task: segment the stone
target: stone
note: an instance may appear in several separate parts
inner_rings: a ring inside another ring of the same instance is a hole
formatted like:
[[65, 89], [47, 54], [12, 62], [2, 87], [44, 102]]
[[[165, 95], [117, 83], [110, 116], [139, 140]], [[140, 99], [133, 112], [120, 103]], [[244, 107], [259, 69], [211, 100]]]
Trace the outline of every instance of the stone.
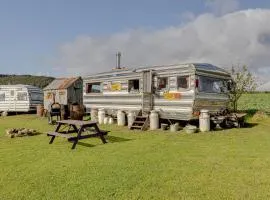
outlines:
[[11, 129], [6, 129], [6, 134], [11, 138], [17, 137], [30, 136], [37, 135], [38, 132], [35, 130], [34, 129], [20, 128], [14, 129], [16, 128], [9, 128]]
[[12, 129], [7, 129], [6, 132], [7, 135], [11, 135], [13, 133]]
[[21, 131], [17, 131], [19, 132], [15, 135], [18, 137], [22, 137], [23, 136], [23, 132]]

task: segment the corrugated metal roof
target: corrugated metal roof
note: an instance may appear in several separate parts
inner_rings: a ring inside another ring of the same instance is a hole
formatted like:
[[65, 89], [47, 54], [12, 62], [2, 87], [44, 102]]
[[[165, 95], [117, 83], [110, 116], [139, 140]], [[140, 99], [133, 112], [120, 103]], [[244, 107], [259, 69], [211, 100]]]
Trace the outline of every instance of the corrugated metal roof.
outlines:
[[141, 67], [128, 69], [128, 68], [121, 69], [117, 69], [105, 72], [93, 74], [90, 75], [83, 78], [88, 78], [93, 77], [106, 75], [117, 74], [125, 74], [130, 73], [141, 70], [148, 70], [152, 69], [153, 70], [158, 69], [162, 69], [162, 68], [166, 69], [178, 67], [176, 68], [182, 68], [187, 66], [194, 67], [197, 69], [201, 70], [219, 72], [225, 74], [226, 74], [229, 76], [231, 75], [225, 70], [219, 67], [215, 66], [211, 64], [205, 63], [186, 63], [184, 64], [179, 64], [167, 65], [155, 66]]
[[205, 70], [217, 71], [222, 72], [228, 74], [230, 73], [228, 72], [222, 68], [216, 66], [208, 63], [193, 63], [193, 65], [194, 65], [196, 69]]
[[81, 78], [79, 77], [73, 77], [71, 78], [58, 78], [53, 81], [47, 86], [43, 89], [46, 90], [53, 90], [66, 89], [70, 87], [73, 83], [79, 79]]

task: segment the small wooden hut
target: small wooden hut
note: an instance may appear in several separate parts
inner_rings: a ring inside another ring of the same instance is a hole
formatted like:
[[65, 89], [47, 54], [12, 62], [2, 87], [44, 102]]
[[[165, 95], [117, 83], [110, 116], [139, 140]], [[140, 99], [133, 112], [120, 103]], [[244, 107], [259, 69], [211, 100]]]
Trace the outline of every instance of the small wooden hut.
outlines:
[[56, 103], [70, 107], [70, 105], [75, 104], [82, 105], [83, 101], [82, 99], [83, 97], [83, 88], [82, 81], [81, 77], [74, 77], [70, 78], [57, 78], [53, 81], [47, 86], [43, 89], [44, 93], [44, 108], [48, 110], [50, 109], [49, 106], [54, 103]]

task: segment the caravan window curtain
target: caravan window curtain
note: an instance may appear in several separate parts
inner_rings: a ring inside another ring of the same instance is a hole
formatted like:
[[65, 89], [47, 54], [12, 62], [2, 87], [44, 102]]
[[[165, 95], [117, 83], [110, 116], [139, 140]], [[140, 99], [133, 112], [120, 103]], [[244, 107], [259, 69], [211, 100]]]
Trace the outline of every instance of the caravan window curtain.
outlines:
[[1, 92], [3, 93], [0, 93], [0, 101], [5, 101], [5, 93]]
[[27, 101], [28, 100], [27, 95], [27, 93], [25, 92], [18, 92], [17, 95], [17, 100], [20, 101]]

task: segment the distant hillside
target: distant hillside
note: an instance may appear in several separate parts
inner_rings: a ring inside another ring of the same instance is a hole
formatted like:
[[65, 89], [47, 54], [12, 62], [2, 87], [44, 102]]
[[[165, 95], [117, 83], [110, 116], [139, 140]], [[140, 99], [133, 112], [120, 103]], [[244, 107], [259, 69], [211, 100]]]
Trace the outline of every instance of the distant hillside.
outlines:
[[25, 75], [8, 75], [0, 74], [0, 85], [15, 84], [23, 84], [36, 86], [42, 88], [43, 88], [46, 86], [54, 80], [54, 77], [39, 76]]

